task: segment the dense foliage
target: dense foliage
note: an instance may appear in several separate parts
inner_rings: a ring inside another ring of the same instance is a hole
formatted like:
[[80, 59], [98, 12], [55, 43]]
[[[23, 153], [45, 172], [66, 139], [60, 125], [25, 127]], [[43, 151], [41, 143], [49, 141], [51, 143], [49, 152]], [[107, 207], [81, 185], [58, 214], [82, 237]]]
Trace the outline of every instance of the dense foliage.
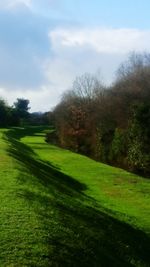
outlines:
[[[58, 141], [61, 146], [77, 152], [85, 154], [97, 160], [129, 169], [135, 172], [141, 172], [146, 175], [150, 172], [150, 55], [146, 54], [132, 54], [127, 61], [119, 68], [116, 81], [111, 87], [107, 88], [99, 81], [97, 77], [87, 74], [77, 78], [73, 84], [73, 89], [65, 93], [60, 103], [55, 108], [53, 112], [53, 120], [55, 124]], [[51, 140], [51, 135], [46, 139]]]

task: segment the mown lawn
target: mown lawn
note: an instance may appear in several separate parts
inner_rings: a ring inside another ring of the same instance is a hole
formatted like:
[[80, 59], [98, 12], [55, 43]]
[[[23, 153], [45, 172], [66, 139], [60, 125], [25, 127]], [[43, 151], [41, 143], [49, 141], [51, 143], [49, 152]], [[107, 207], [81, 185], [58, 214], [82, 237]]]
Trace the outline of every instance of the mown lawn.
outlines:
[[16, 128], [0, 131], [0, 207], [0, 266], [18, 266], [55, 266], [91, 266], [150, 266], [150, 194], [150, 184], [149, 180], [134, 175], [119, 169], [104, 165], [87, 158], [45, 143], [44, 139], [45, 133], [48, 129], [41, 127], [31, 127], [29, 128]]

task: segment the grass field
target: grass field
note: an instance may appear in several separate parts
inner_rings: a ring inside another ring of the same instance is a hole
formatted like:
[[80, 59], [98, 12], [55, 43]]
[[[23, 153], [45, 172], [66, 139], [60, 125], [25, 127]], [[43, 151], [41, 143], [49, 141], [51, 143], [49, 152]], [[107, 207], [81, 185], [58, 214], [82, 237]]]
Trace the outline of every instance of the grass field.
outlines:
[[122, 170], [98, 163], [88, 158], [48, 144], [44, 142], [45, 133], [48, 129], [41, 127], [31, 127], [29, 128], [17, 128], [0, 130], [0, 224], [0, 266], [9, 267], [35, 266], [40, 267], [54, 266], [74, 267], [78, 266], [103, 267], [129, 266], [146, 267], [150, 267], [150, 180], [142, 178]]

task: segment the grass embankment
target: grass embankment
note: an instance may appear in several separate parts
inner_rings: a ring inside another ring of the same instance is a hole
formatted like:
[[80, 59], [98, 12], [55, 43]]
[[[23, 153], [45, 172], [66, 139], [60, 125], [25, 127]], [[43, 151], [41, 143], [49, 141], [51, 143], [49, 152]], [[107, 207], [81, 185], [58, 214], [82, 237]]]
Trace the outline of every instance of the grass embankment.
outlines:
[[148, 179], [141, 178], [122, 170], [98, 163], [80, 155], [46, 144], [44, 140], [44, 128], [31, 127], [26, 129], [14, 129], [1, 131], [1, 135], [0, 148], [0, 255], [0, 266], [39, 266], [43, 267], [50, 266], [99, 266], [149, 266], [150, 258], [149, 254], [150, 239], [149, 235], [150, 227], [150, 216], [149, 212], [150, 204], [150, 183]]

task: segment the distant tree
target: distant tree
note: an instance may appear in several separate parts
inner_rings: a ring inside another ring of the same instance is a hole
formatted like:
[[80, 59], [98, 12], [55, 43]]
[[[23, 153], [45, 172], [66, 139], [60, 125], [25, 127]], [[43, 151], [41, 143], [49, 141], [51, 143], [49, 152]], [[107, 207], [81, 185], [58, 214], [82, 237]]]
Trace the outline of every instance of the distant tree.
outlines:
[[18, 98], [16, 102], [14, 104], [14, 111], [19, 122], [19, 124], [23, 124], [26, 123], [28, 118], [29, 118], [29, 114], [28, 110], [30, 109], [29, 106], [29, 100], [21, 98]]
[[14, 104], [15, 109], [19, 111], [22, 115], [23, 116], [25, 116], [27, 114], [29, 109], [30, 109], [28, 105], [29, 105], [29, 100], [21, 98], [18, 98], [16, 102]]
[[43, 112], [45, 113], [39, 112], [32, 112], [34, 113], [30, 113], [29, 120], [29, 124], [32, 125], [49, 125], [51, 123], [50, 119], [49, 112]]

